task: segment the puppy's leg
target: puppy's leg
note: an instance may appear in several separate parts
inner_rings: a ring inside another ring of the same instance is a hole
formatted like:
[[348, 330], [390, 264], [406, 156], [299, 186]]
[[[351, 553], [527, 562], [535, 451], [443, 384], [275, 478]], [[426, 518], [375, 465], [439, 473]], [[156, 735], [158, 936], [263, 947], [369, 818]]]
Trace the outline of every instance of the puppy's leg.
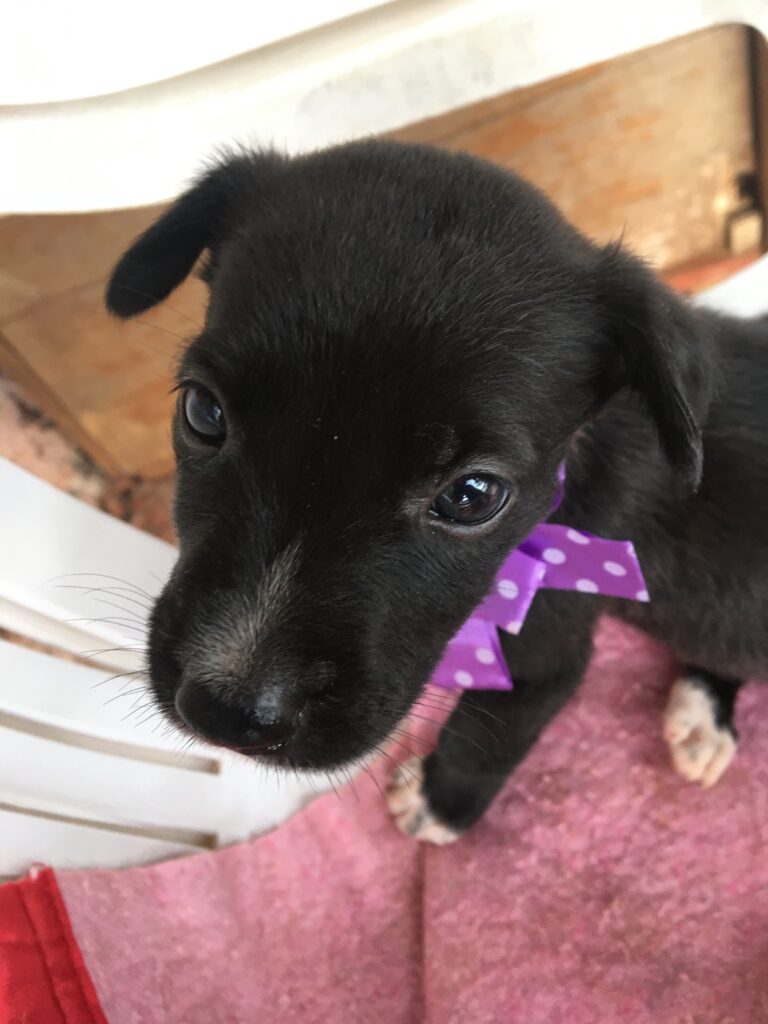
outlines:
[[[524, 758], [544, 728], [569, 700], [581, 680], [591, 652], [592, 616], [573, 622], [562, 614], [556, 627], [541, 608], [535, 622], [527, 623], [521, 638], [503, 638], [514, 680], [512, 692], [484, 691], [465, 691], [440, 735], [436, 750], [423, 760], [417, 758], [403, 766], [394, 779], [388, 795], [389, 808], [401, 830], [420, 839], [441, 844], [452, 841], [480, 818], [517, 764]], [[556, 608], [562, 605], [562, 595], [553, 595], [547, 604]]]
[[736, 696], [742, 681], [726, 678], [689, 665], [681, 677], [673, 685], [663, 717], [663, 735], [670, 748], [673, 764], [678, 773], [690, 781], [698, 781], [705, 788], [713, 785], [720, 779], [736, 753], [737, 739], [733, 718]]

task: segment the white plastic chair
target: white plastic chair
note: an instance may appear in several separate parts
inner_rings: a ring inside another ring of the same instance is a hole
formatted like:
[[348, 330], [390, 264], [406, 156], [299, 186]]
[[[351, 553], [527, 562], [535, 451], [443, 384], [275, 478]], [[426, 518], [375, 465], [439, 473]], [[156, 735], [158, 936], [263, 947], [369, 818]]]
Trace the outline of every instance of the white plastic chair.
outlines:
[[327, 783], [325, 779], [271, 776], [250, 763], [168, 732], [153, 711], [141, 670], [148, 607], [176, 560], [174, 548], [70, 497], [6, 461], [0, 459], [0, 627], [80, 656], [79, 662], [49, 655], [16, 643], [0, 642], [0, 877], [20, 873], [35, 859], [59, 866], [112, 865], [151, 860], [200, 848], [211, 848], [274, 826]]

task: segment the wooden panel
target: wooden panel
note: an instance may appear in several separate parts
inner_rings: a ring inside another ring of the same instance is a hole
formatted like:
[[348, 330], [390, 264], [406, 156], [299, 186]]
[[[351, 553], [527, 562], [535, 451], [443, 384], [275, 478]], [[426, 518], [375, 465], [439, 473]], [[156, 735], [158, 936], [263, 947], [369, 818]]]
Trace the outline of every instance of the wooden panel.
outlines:
[[[764, 36], [754, 30], [750, 30], [750, 39], [752, 102], [752, 109], [756, 151], [757, 181], [757, 197], [762, 211], [768, 210], [768, 45]], [[768, 222], [764, 215], [762, 243], [763, 249], [768, 249]]]
[[172, 467], [169, 427], [173, 398], [169, 395], [175, 357], [187, 338], [195, 333], [203, 312], [204, 286], [196, 279], [189, 280], [169, 303], [128, 324], [116, 322], [102, 308], [102, 282], [65, 292], [35, 306], [0, 327], [0, 363], [30, 388], [51, 417], [57, 420], [104, 469], [111, 473], [161, 475]]
[[107, 472], [117, 475], [165, 475], [172, 467], [169, 432], [173, 362], [185, 339], [195, 333], [203, 315], [205, 288], [195, 278], [186, 283], [167, 304], [126, 326], [109, 317], [103, 307], [103, 289], [107, 274], [122, 251], [164, 208], [160, 207], [92, 215], [10, 217], [0, 220], [0, 368], [24, 385], [41, 407], [73, 440]]
[[747, 30], [738, 26], [725, 26], [677, 40], [393, 132], [395, 138], [428, 142], [488, 157], [523, 174], [546, 191], [575, 224], [595, 239], [606, 242], [623, 234], [628, 244], [657, 267], [668, 267], [722, 248], [725, 215], [740, 203], [736, 181], [740, 173], [754, 171]]
[[92, 216], [76, 215], [11, 216], [0, 219], [0, 324], [31, 310], [42, 301], [103, 280], [123, 244], [146, 228], [156, 213], [155, 209], [114, 211], [108, 214]]
[[[623, 235], [638, 252], [662, 268], [687, 262], [722, 248], [725, 218], [739, 204], [736, 177], [754, 169], [747, 29], [725, 25], [399, 130], [395, 137], [469, 150], [520, 171], [546, 190], [581, 229], [602, 242]], [[173, 471], [168, 428], [172, 360], [179, 346], [201, 318], [204, 292], [198, 281], [188, 283], [162, 309], [145, 314], [140, 323], [117, 325], [101, 309], [103, 278], [123, 248], [159, 211], [144, 210], [85, 216], [10, 217], [0, 221], [0, 365], [25, 384], [36, 401], [107, 472], [117, 475], [161, 476]]]

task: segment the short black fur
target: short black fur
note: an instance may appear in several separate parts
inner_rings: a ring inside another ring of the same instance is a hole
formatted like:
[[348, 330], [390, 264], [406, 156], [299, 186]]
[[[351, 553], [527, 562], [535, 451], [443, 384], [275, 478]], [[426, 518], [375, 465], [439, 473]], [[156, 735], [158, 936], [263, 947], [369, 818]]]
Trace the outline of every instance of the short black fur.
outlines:
[[[620, 246], [598, 247], [575, 231], [540, 192], [519, 178], [471, 157], [391, 143], [365, 141], [290, 160], [268, 152], [226, 158], [177, 201], [124, 255], [109, 284], [106, 303], [119, 316], [132, 316], [164, 299], [206, 253], [211, 297], [204, 328], [184, 354], [179, 378], [211, 390], [224, 410], [228, 431], [222, 446], [206, 446], [176, 417], [178, 565], [153, 614], [149, 667], [157, 700], [176, 720], [213, 739], [283, 764], [322, 769], [350, 762], [380, 745], [417, 697], [451, 636], [487, 591], [504, 555], [548, 514], [558, 463], [567, 460], [567, 494], [554, 519], [607, 537], [634, 539], [653, 600], [647, 605], [551, 591], [539, 593], [521, 635], [501, 637], [516, 684], [512, 694], [467, 692], [426, 765], [425, 792], [433, 813], [457, 830], [471, 826], [576, 687], [588, 662], [597, 614], [609, 610], [667, 642], [682, 660], [729, 679], [767, 673], [768, 665], [768, 329], [763, 322], [731, 319], [686, 305]], [[454, 476], [472, 470], [491, 470], [508, 481], [515, 499], [488, 525], [450, 529], [427, 514], [431, 500]]]

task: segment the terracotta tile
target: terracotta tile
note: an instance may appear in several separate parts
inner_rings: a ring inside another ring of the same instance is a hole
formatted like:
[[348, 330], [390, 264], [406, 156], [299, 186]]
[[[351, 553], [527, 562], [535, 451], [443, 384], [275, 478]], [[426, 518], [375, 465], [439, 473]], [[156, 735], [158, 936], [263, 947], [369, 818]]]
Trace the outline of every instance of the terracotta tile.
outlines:
[[167, 473], [172, 465], [169, 438], [169, 420], [173, 400], [169, 395], [176, 357], [186, 338], [196, 330], [189, 318], [198, 322], [202, 312], [205, 287], [193, 278], [167, 304], [129, 323], [119, 323], [102, 311], [102, 284], [87, 286], [38, 305], [32, 312], [6, 323], [2, 333], [40, 386], [39, 398], [45, 406], [45, 393], [55, 398], [57, 419], [102, 466], [112, 473], [156, 475]]
[[31, 216], [9, 216], [0, 221], [0, 325], [40, 302], [88, 283], [104, 280], [125, 245], [145, 228], [163, 207], [95, 214]]

